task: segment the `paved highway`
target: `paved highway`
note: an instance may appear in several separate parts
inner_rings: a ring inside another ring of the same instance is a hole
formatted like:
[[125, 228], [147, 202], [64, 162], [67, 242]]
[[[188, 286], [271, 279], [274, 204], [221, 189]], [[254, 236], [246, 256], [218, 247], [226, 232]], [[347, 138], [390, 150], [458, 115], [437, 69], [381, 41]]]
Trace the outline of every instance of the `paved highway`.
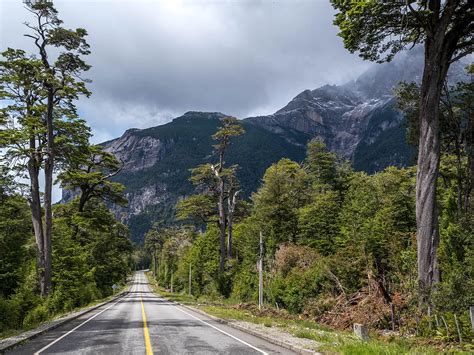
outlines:
[[234, 329], [182, 307], [177, 306], [154, 294], [151, 290], [143, 272], [136, 272], [129, 295], [116, 301], [109, 303], [70, 322], [56, 329], [46, 333], [11, 351], [7, 354], [176, 354], [293, 354], [292, 352], [258, 338]]

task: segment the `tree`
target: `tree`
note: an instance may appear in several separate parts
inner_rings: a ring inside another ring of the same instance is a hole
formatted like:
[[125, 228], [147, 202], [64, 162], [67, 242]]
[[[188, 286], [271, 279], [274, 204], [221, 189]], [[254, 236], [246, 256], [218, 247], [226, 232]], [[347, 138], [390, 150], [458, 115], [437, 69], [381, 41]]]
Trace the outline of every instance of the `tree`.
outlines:
[[[2, 128], [0, 132], [0, 147], [4, 149], [4, 163], [20, 177], [28, 176], [30, 183], [30, 191], [28, 200], [31, 211], [31, 218], [37, 246], [37, 267], [39, 276], [46, 279], [46, 267], [51, 264], [46, 262], [48, 254], [46, 248], [45, 237], [43, 225], [39, 176], [44, 161], [45, 139], [46, 128], [43, 115], [44, 109], [44, 92], [41, 84], [38, 80], [41, 72], [41, 64], [39, 60], [27, 56], [25, 52], [21, 50], [8, 49], [1, 54], [4, 59], [0, 63], [0, 100], [7, 102], [7, 105], [0, 109], [0, 124]], [[41, 292], [47, 292], [44, 287]]]
[[[231, 138], [237, 136], [244, 134], [244, 130], [242, 126], [235, 117], [226, 117], [221, 120], [221, 126], [218, 131], [211, 137], [218, 142], [214, 147], [220, 161], [215, 165], [211, 164], [211, 169], [217, 180], [218, 207], [219, 219], [220, 243], [220, 259], [219, 270], [223, 274], [226, 256], [226, 226], [227, 222], [225, 204], [226, 195], [226, 178], [233, 176], [236, 168], [225, 169], [225, 155], [230, 143]], [[232, 233], [230, 229], [227, 244], [227, 254], [230, 258], [232, 254]]]
[[317, 185], [321, 188], [333, 186], [336, 179], [337, 169], [337, 153], [330, 152], [326, 149], [326, 145], [321, 140], [311, 140], [307, 146], [307, 150], [306, 165], [305, 163], [306, 170], [313, 180], [313, 184]]
[[316, 194], [309, 205], [300, 208], [299, 213], [299, 233], [298, 238], [300, 243], [315, 248], [321, 255], [329, 255], [334, 251], [335, 239], [339, 232], [339, 223], [338, 216], [341, 208], [338, 196], [335, 191], [327, 191], [327, 192]]
[[217, 212], [215, 199], [211, 196], [207, 194], [196, 194], [179, 201], [176, 206], [177, 210], [177, 220], [187, 220], [191, 219], [196, 225], [201, 226], [206, 225], [207, 223], [216, 221]]
[[[25, 23], [31, 32], [24, 35], [33, 40], [39, 56], [27, 56], [24, 51], [10, 49], [3, 53], [5, 60], [0, 63], [0, 75], [1, 99], [14, 102], [2, 110], [2, 125], [8, 126], [6, 132], [2, 134], [2, 145], [9, 148], [7, 154], [25, 160], [18, 165], [27, 168], [30, 177], [31, 191], [30, 205], [38, 250], [38, 267], [41, 296], [46, 296], [51, 290], [51, 240], [53, 223], [52, 212], [52, 196], [53, 174], [67, 157], [71, 147], [88, 139], [88, 131], [83, 121], [77, 119], [77, 113], [73, 102], [81, 95], [89, 96], [89, 92], [85, 86], [85, 82], [80, 76], [82, 72], [86, 71], [90, 68], [80, 57], [89, 54], [89, 47], [85, 39], [87, 33], [84, 29], [68, 30], [62, 27], [52, 2], [41, 1], [27, 7], [34, 17], [35, 24]], [[44, 169], [45, 182], [44, 193], [44, 225], [41, 217], [42, 213], [38, 177], [40, 169]]]
[[76, 148], [77, 153], [67, 162], [66, 169], [57, 176], [61, 183], [61, 187], [64, 189], [75, 191], [76, 189], [80, 191], [78, 211], [83, 212], [86, 203], [93, 198], [120, 205], [124, 205], [128, 202], [123, 195], [124, 187], [122, 184], [110, 181], [110, 179], [121, 171], [121, 165], [114, 155], [105, 151], [102, 146], [87, 145]]
[[255, 214], [261, 226], [266, 237], [266, 251], [270, 254], [274, 252], [280, 243], [291, 242], [295, 242], [298, 235], [298, 209], [304, 206], [309, 201], [308, 190], [308, 183], [309, 179], [307, 174], [298, 163], [285, 158], [279, 161], [268, 168], [263, 177], [263, 183], [259, 190], [252, 196]]
[[[236, 177], [237, 165], [225, 167], [225, 156], [231, 142], [231, 138], [244, 134], [244, 129], [235, 117], [224, 117], [221, 121], [221, 125], [218, 130], [212, 137], [218, 143], [213, 146], [218, 157], [218, 163], [214, 164], [203, 164], [191, 170], [191, 181], [201, 193], [200, 195], [194, 195], [178, 203], [178, 218], [183, 219], [193, 218], [203, 222], [211, 221], [216, 209], [211, 205], [217, 206], [217, 222], [219, 230], [219, 248], [220, 254], [219, 273], [222, 275], [224, 271], [226, 258], [232, 257], [232, 229], [234, 217], [237, 206], [237, 197], [240, 192], [238, 189], [238, 182]], [[226, 231], [227, 233], [227, 244], [226, 241]]]
[[[474, 157], [473, 120], [472, 114], [474, 107], [474, 82], [460, 82], [454, 85], [450, 86], [445, 82], [442, 93], [439, 110], [440, 114], [440, 150], [446, 160], [449, 156], [455, 161], [454, 168], [454, 176], [456, 181], [457, 199], [457, 210], [458, 214], [466, 212], [469, 208], [472, 191], [472, 182], [474, 175], [472, 164]], [[399, 107], [406, 117], [407, 141], [414, 146], [418, 146], [419, 134], [419, 123], [418, 119], [419, 113], [420, 91], [419, 85], [414, 83], [401, 83], [396, 92]], [[440, 175], [444, 182], [451, 179], [440, 171]]]
[[10, 188], [15, 184], [3, 168], [0, 166], [0, 298], [9, 298], [14, 292], [22, 280], [24, 275], [28, 258], [27, 244], [31, 237], [31, 224], [27, 221], [31, 218], [28, 214], [27, 201]]
[[439, 120], [439, 104], [443, 86], [450, 64], [472, 52], [474, 47], [474, 4], [471, 0], [373, 1], [330, 0], [337, 12], [334, 23], [341, 29], [339, 34], [343, 39], [345, 47], [352, 52], [358, 51], [360, 56], [365, 59], [382, 62], [391, 60], [394, 55], [405, 48], [423, 44], [425, 53], [423, 74], [420, 93], [420, 110], [419, 114], [420, 130], [417, 171], [416, 196], [418, 279], [420, 295], [420, 305], [429, 304], [432, 284], [439, 281], [439, 270], [436, 252], [439, 244], [439, 233], [436, 202], [436, 191], [440, 157]]

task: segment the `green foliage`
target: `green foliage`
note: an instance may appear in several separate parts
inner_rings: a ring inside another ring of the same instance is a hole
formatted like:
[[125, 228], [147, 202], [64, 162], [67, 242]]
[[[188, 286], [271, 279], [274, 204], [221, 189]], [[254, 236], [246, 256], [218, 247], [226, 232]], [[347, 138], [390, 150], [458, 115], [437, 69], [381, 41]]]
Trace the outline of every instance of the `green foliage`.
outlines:
[[265, 235], [266, 240], [267, 252], [271, 254], [275, 251], [278, 244], [286, 242], [294, 242], [298, 234], [298, 208], [302, 207], [308, 200], [308, 185], [309, 179], [307, 173], [303, 170], [299, 164], [288, 159], [282, 159], [277, 163], [272, 165], [265, 173], [262, 186], [252, 197], [254, 204], [255, 215]]
[[112, 294], [112, 284], [123, 284], [130, 269], [129, 260], [132, 248], [127, 229], [124, 225], [117, 221], [111, 212], [102, 204], [95, 200], [91, 200], [86, 206], [85, 212], [77, 212], [77, 201], [66, 205], [59, 205], [55, 211], [57, 225], [53, 241], [53, 268], [53, 282], [62, 288], [55, 287], [55, 291], [63, 293], [60, 299], [64, 302], [69, 299], [73, 304], [64, 304], [63, 309], [71, 308], [87, 303], [100, 296], [104, 297]]
[[339, 234], [340, 227], [338, 217], [340, 210], [339, 196], [334, 190], [315, 195], [313, 201], [299, 210], [299, 234], [298, 239], [300, 243], [311, 246], [321, 254], [326, 255], [332, 254], [335, 249], [336, 238]]
[[[423, 41], [425, 35], [417, 20], [427, 21], [429, 13], [426, 2], [417, 3], [411, 0], [407, 2], [393, 1], [389, 2], [369, 1], [359, 1], [331, 0], [332, 5], [338, 12], [333, 23], [338, 26], [340, 30], [339, 36], [343, 37], [344, 45], [351, 53], [358, 51], [361, 57], [374, 61], [391, 60], [395, 54], [410, 45], [414, 45]], [[412, 5], [418, 8], [416, 12], [409, 9]]]
[[23, 278], [25, 273], [25, 265], [28, 259], [32, 256], [28, 246], [31, 241], [30, 226], [30, 218], [26, 201], [18, 195], [8, 196], [0, 194], [0, 297], [8, 298], [12, 294], [19, 285]]
[[124, 206], [127, 202], [123, 194], [124, 186], [118, 183], [110, 181], [110, 178], [117, 174], [121, 168], [120, 164], [115, 156], [107, 152], [100, 146], [94, 146], [85, 144], [76, 149], [76, 154], [68, 160], [67, 165], [64, 171], [58, 175], [58, 180], [61, 181], [61, 187], [68, 190], [79, 190], [81, 194], [79, 202], [78, 210], [83, 211], [85, 204], [93, 198]]
[[205, 224], [216, 219], [215, 217], [217, 213], [216, 208], [216, 202], [211, 196], [202, 194], [200, 195], [193, 195], [189, 197], [178, 202], [177, 207], [177, 220], [192, 220], [195, 224], [200, 225]]
[[327, 150], [325, 144], [321, 141], [317, 140], [313, 140], [308, 143], [307, 147], [306, 170], [313, 180], [313, 184], [322, 185], [322, 187], [334, 184], [337, 172], [336, 171], [337, 155], [334, 153]]

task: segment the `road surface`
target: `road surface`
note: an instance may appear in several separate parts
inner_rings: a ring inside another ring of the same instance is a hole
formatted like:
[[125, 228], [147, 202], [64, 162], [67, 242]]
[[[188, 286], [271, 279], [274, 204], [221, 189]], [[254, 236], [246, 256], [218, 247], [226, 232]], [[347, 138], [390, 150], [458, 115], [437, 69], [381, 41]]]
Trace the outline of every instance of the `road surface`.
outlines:
[[290, 351], [248, 334], [219, 323], [209, 318], [169, 302], [153, 293], [143, 272], [136, 272], [128, 295], [101, 307], [38, 337], [7, 353], [10, 354], [176, 354], [295, 354]]

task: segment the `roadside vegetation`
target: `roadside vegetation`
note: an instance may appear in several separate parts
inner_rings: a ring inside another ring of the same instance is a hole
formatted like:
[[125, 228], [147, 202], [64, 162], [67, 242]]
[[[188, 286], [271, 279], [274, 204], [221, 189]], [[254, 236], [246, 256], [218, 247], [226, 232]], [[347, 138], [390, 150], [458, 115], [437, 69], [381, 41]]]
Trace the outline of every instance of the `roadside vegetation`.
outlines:
[[[390, 330], [393, 334], [430, 339], [437, 343], [472, 350], [474, 339], [469, 317], [469, 306], [474, 304], [474, 242], [473, 171], [469, 169], [473, 158], [473, 144], [466, 137], [469, 133], [474, 88], [472, 83], [461, 83], [446, 90], [440, 108], [443, 127], [440, 179], [437, 191], [440, 220], [439, 262], [443, 277], [432, 291], [428, 312], [420, 304], [420, 290], [418, 286], [415, 202], [415, 167], [405, 168], [390, 167], [373, 175], [354, 171], [348, 162], [331, 152], [318, 140], [309, 141], [306, 158], [302, 163], [283, 159], [268, 168], [257, 191], [253, 194], [250, 201], [242, 201], [236, 193], [239, 189], [234, 173], [239, 167], [226, 168], [223, 181], [215, 174], [216, 168], [211, 163], [191, 170], [191, 181], [196, 184], [197, 193], [179, 202], [177, 206], [177, 224], [171, 228], [157, 224], [146, 235], [145, 247], [150, 257], [153, 275], [162, 287], [180, 293], [191, 293], [195, 297], [227, 304], [257, 304], [258, 298], [259, 234], [263, 234], [264, 250], [263, 256], [264, 272], [263, 292], [266, 309], [281, 310], [335, 329], [344, 330], [351, 329], [354, 323], [362, 323], [374, 331]], [[398, 91], [400, 109], [406, 113], [408, 140], [412, 140], [418, 130], [416, 116], [419, 93], [418, 86], [403, 84]], [[222, 137], [227, 128], [224, 122], [215, 137]], [[225, 163], [216, 149], [216, 166]], [[228, 135], [228, 149], [232, 149], [232, 134]], [[228, 219], [233, 218], [230, 232]]]
[[[37, 53], [28, 53], [22, 50], [9, 48], [1, 54], [0, 67], [0, 141], [1, 155], [0, 178], [0, 338], [20, 330], [30, 328], [55, 316], [110, 296], [124, 284], [130, 271], [132, 247], [127, 227], [118, 221], [108, 209], [106, 203], [126, 204], [122, 185], [109, 181], [120, 169], [120, 165], [114, 156], [89, 143], [90, 129], [77, 114], [75, 102], [79, 97], [91, 95], [81, 75], [90, 68], [82, 59], [89, 53], [85, 29], [64, 29], [52, 2], [37, 2], [28, 7], [34, 22], [26, 25], [28, 38], [32, 40]], [[59, 184], [70, 192], [71, 197], [67, 203], [53, 204], [52, 196], [53, 177], [56, 173]]]
[[274, 328], [289, 333], [295, 337], [309, 339], [315, 342], [310, 349], [327, 354], [391, 354], [395, 355], [402, 354], [438, 354], [443, 351], [455, 354], [470, 354], [470, 350], [462, 350], [455, 346], [443, 343], [443, 341], [416, 337], [402, 338], [396, 333], [382, 333], [374, 331], [370, 332], [370, 341], [363, 341], [354, 336], [350, 331], [336, 330], [330, 327], [322, 325], [309, 318], [292, 315], [284, 310], [266, 307], [261, 310], [254, 304], [246, 303], [235, 304], [231, 299], [210, 300], [204, 295], [197, 297], [184, 293], [171, 293], [169, 289], [161, 287], [149, 271], [147, 275], [153, 289], [158, 294], [172, 301], [199, 309], [213, 316], [230, 321], [242, 321], [257, 324], [267, 328]]

